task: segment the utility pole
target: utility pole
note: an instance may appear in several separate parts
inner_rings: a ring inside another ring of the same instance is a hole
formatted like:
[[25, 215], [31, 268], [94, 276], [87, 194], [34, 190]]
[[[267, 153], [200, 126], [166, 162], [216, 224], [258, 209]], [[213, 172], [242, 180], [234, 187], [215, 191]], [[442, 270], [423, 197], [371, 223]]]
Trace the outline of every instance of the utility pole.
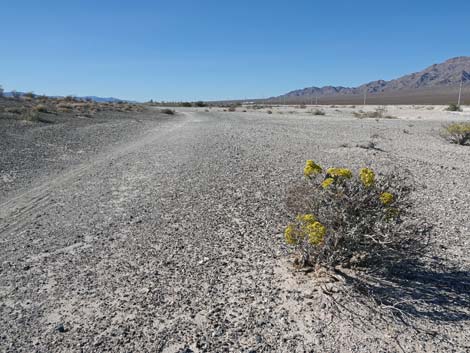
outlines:
[[367, 93], [367, 87], [364, 91], [364, 100], [363, 105], [365, 106], [366, 105]]
[[316, 95], [315, 98], [315, 105], [318, 105], [318, 95]]
[[463, 72], [462, 75], [460, 85], [458, 99], [457, 107], [458, 106], [460, 107], [461, 100], [461, 96], [463, 83]]

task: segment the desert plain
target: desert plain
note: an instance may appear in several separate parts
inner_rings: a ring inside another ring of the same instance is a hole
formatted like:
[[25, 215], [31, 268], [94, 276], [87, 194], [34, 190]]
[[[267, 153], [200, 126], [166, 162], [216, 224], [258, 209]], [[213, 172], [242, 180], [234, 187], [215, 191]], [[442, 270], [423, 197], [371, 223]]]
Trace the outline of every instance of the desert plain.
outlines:
[[[11, 352], [461, 352], [470, 351], [470, 147], [451, 144], [439, 135], [443, 125], [457, 121], [470, 121], [470, 108], [465, 106], [462, 112], [448, 112], [445, 106], [387, 106], [383, 117], [358, 117], [359, 111], [375, 111], [378, 106], [239, 106], [233, 111], [223, 107], [175, 108], [175, 114], [163, 114], [161, 108], [149, 105], [135, 111], [118, 112], [105, 109], [92, 115], [43, 113], [38, 121], [21, 120], [11, 115], [0, 117], [0, 351]], [[303, 178], [302, 169], [306, 159], [313, 159], [324, 166], [342, 166], [356, 171], [365, 165], [380, 173], [405, 169], [416, 188], [412, 198], [419, 213], [433, 225], [429, 249], [423, 256], [424, 267], [410, 269], [393, 280], [373, 284], [369, 289], [378, 293], [375, 300], [347, 290], [347, 283], [320, 283], [307, 271], [295, 270], [283, 238], [284, 227], [293, 217], [285, 207], [289, 188]], [[314, 115], [320, 109], [325, 115]]]

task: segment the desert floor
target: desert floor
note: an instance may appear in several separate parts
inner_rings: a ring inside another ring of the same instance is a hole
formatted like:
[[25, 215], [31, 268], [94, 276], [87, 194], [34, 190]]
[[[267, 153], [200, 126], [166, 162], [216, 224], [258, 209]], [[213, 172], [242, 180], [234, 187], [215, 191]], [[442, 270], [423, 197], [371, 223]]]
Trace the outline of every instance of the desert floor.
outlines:
[[[0, 352], [429, 352], [470, 352], [470, 147], [450, 144], [439, 135], [442, 124], [453, 121], [470, 121], [470, 108], [458, 113], [445, 111], [443, 106], [395, 106], [386, 108], [394, 119], [356, 118], [352, 113], [361, 109], [371, 111], [377, 107], [238, 107], [234, 113], [220, 108], [176, 108], [176, 116], [161, 115], [154, 106], [141, 113], [99, 115], [92, 118], [54, 116], [49, 123], [0, 119]], [[413, 197], [420, 214], [434, 225], [430, 253], [423, 254], [424, 268], [412, 268], [394, 280], [376, 284], [376, 292], [384, 291], [385, 303], [358, 301], [335, 286], [326, 295], [310, 274], [292, 269], [281, 232], [294, 215], [286, 211], [285, 200], [289, 188], [300, 180], [305, 159], [313, 159], [324, 166], [343, 166], [356, 170], [366, 165], [381, 173], [397, 169], [408, 169], [418, 188]], [[327, 115], [312, 115], [313, 109], [322, 108]]]

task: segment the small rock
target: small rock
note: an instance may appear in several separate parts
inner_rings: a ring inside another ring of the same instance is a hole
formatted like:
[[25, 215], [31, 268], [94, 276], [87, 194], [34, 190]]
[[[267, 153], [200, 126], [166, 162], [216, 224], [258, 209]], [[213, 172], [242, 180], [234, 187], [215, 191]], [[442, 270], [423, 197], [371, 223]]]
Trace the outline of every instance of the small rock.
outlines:
[[66, 331], [64, 326], [61, 322], [60, 324], [56, 325], [55, 330], [56, 331], [62, 333]]

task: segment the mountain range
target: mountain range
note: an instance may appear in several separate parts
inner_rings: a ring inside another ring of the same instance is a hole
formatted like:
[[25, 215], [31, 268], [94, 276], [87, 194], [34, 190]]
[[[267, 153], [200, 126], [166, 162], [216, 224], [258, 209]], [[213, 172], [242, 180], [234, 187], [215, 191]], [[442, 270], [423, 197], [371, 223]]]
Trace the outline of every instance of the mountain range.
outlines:
[[287, 98], [289, 100], [293, 100], [306, 99], [314, 97], [343, 97], [364, 95], [364, 93], [383, 97], [388, 96], [398, 96], [413, 93], [433, 94], [437, 95], [449, 92], [460, 86], [461, 80], [466, 87], [470, 84], [470, 56], [463, 56], [450, 59], [442, 63], [435, 64], [419, 72], [409, 74], [393, 80], [380, 80], [374, 81], [355, 87], [332, 86], [316, 87], [314, 86], [292, 91], [273, 99]]

